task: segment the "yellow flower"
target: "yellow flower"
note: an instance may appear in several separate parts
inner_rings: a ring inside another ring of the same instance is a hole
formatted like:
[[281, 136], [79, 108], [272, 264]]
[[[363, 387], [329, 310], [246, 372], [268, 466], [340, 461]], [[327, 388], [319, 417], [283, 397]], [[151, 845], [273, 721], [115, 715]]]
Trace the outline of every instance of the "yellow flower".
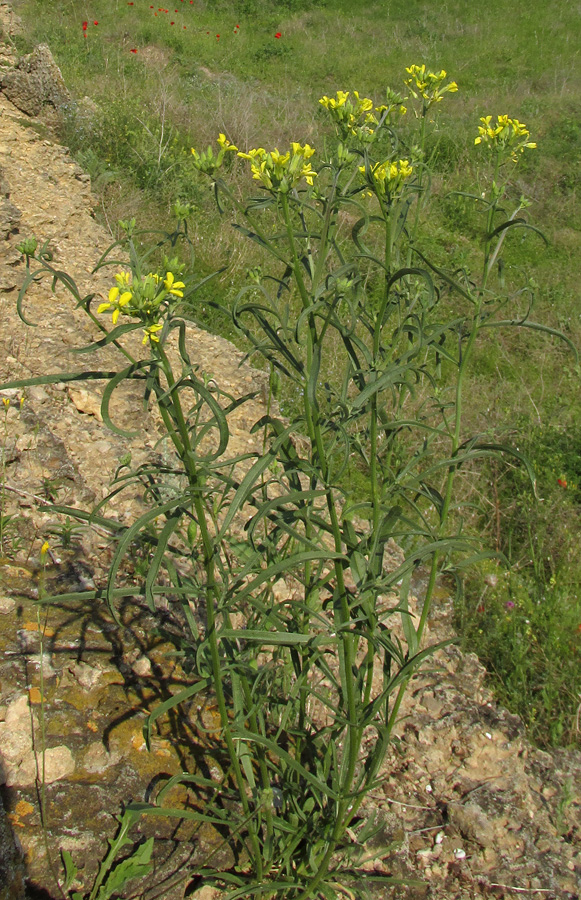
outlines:
[[258, 157], [262, 158], [262, 157], [266, 156], [266, 152], [264, 148], [259, 148], [255, 149], [250, 149], [247, 153], [240, 151], [236, 152], [238, 156], [245, 159], [253, 160]]
[[164, 281], [164, 286], [167, 292], [177, 297], [183, 298], [183, 291], [179, 289], [186, 287], [184, 282], [179, 281], [175, 281], [173, 273], [167, 272], [166, 278]]
[[313, 185], [313, 179], [317, 174], [306, 161], [314, 155], [315, 150], [307, 144], [303, 146], [297, 142], [292, 142], [290, 151], [282, 153], [275, 149], [269, 152], [262, 148], [252, 149], [247, 152], [238, 151], [238, 156], [251, 161], [251, 170], [253, 179], [259, 181], [269, 190], [286, 193], [293, 188], [304, 178], [309, 185]]
[[276, 149], [269, 153], [275, 166], [283, 166], [289, 161], [290, 157], [290, 151], [283, 155]]
[[[132, 297], [131, 291], [124, 291], [121, 295], [118, 287], [114, 287], [109, 290], [108, 300], [99, 305], [97, 312], [101, 313], [113, 307], [114, 307], [112, 318], [113, 324], [117, 323], [121, 309], [131, 301]], [[120, 276], [114, 276], [122, 285], [126, 285], [126, 280], [120, 279]]]
[[492, 124], [492, 115], [479, 118], [482, 124], [478, 126], [478, 134], [474, 141], [475, 145], [484, 145], [490, 150], [500, 153], [501, 162], [510, 159], [515, 163], [525, 149], [536, 149], [536, 143], [528, 140], [530, 133], [525, 124], [511, 118], [507, 115], [499, 115], [495, 124]]
[[356, 99], [358, 104], [358, 108], [360, 112], [367, 112], [373, 108], [373, 103], [371, 99], [367, 98], [360, 99], [358, 91], [354, 91], [353, 94]]
[[227, 151], [237, 151], [236, 146], [231, 143], [222, 132], [217, 139], [220, 149], [217, 155], [215, 155], [210, 145], [205, 152], [199, 153], [195, 148], [191, 148], [191, 152], [194, 158], [194, 166], [201, 172], [212, 177], [221, 168], [225, 155]]
[[163, 327], [163, 323], [157, 323], [149, 325], [145, 328], [144, 333], [144, 337], [142, 343], [144, 345], [147, 343], [148, 339], [152, 342], [159, 342], [159, 337], [157, 334]]
[[314, 155], [316, 151], [309, 144], [305, 144], [303, 148], [298, 142], [292, 142], [291, 145], [292, 151], [294, 154], [301, 155], [306, 159], [310, 158]]
[[237, 151], [237, 147], [229, 141], [223, 133], [220, 133], [217, 139], [217, 142], [220, 146], [223, 151]]
[[458, 92], [458, 84], [454, 81], [444, 84], [448, 72], [442, 69], [438, 74], [427, 70], [424, 63], [420, 66], [413, 64], [405, 70], [410, 77], [403, 80], [415, 99], [421, 98], [424, 103], [424, 110], [429, 109], [433, 104], [441, 102], [444, 94]]
[[115, 275], [115, 279], [120, 289], [126, 288], [131, 284], [132, 280], [132, 272], [120, 272]]
[[319, 100], [319, 103], [329, 110], [337, 109], [345, 105], [349, 96], [349, 92], [337, 91], [337, 95], [336, 99], [325, 96]]
[[[396, 196], [401, 189], [404, 182], [413, 174], [413, 167], [406, 158], [405, 160], [395, 161], [388, 161], [376, 164], [368, 169], [371, 176], [371, 183], [377, 193], [383, 195], [388, 195], [392, 199]], [[360, 166], [359, 170], [361, 174], [366, 175], [366, 170], [365, 166]]]
[[379, 122], [373, 114], [373, 101], [369, 98], [360, 97], [358, 90], [352, 92], [353, 100], [349, 100], [350, 92], [338, 91], [336, 98], [323, 97], [319, 101], [329, 112], [339, 131], [340, 135], [343, 140], [354, 137], [365, 143], [369, 143], [375, 138], [375, 127]]

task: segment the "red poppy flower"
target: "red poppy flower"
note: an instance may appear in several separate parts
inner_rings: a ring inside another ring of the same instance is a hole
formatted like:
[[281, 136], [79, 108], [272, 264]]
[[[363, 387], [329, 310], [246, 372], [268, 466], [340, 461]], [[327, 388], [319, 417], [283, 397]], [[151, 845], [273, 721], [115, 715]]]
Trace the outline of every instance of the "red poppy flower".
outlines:
[[170, 24], [171, 25], [173, 26], [175, 24], [174, 21], [171, 21]]
[[130, 52], [136, 54], [138, 52], [137, 49], [131, 49]]
[[276, 40], [277, 39], [280, 39], [282, 35], [281, 36], [281, 32], [277, 32], [275, 35]]
[[97, 20], [96, 19], [93, 23], [95, 27], [96, 26], [99, 24]]
[[559, 478], [558, 477], [557, 482], [561, 487], [566, 489], [567, 487], [567, 481], [564, 479]]
[[88, 24], [87, 20], [86, 22], [85, 20], [83, 23], [83, 30], [86, 31]]
[[134, 3], [132, 2], [128, 2], [127, 5], [134, 5]]
[[220, 38], [220, 34], [217, 34], [216, 37], [218, 41]]

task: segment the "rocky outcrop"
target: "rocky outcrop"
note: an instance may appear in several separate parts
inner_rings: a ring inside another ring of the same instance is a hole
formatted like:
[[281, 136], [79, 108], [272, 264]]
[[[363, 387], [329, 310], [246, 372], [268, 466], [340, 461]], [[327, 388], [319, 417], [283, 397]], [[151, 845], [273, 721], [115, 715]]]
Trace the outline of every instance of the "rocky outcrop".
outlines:
[[0, 791], [0, 900], [25, 900], [24, 881], [24, 869], [21, 857], [17, 849], [7, 816], [4, 809], [2, 794]]
[[0, 35], [5, 36], [9, 39], [18, 34], [21, 34], [23, 30], [22, 20], [14, 11], [11, 3], [7, 2], [0, 2]]
[[37, 116], [48, 108], [54, 110], [58, 110], [70, 102], [71, 98], [60, 70], [47, 44], [41, 44], [34, 49], [32, 53], [21, 58], [15, 66], [6, 70], [0, 77], [0, 88], [8, 99], [20, 110], [31, 116]]

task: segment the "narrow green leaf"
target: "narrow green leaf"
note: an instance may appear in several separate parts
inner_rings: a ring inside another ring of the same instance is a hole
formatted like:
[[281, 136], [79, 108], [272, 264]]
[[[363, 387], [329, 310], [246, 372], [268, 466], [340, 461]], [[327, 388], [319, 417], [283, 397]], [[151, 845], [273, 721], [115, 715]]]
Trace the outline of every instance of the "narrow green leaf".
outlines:
[[562, 332], [557, 329], [535, 322], [525, 320], [513, 319], [511, 320], [485, 321], [481, 323], [481, 328], [489, 328], [511, 326], [521, 327], [542, 332], [558, 338], [567, 344], [574, 354], [576, 362], [579, 363], [579, 353], [574, 343]]
[[182, 690], [154, 708], [149, 715], [143, 728], [144, 738], [149, 751], [151, 747], [152, 730], [153, 726], [158, 719], [172, 709], [204, 690], [211, 688], [213, 681], [210, 676]]
[[59, 373], [48, 375], [10, 381], [0, 385], [1, 390], [39, 385], [65, 383], [88, 380], [107, 380], [116, 376], [117, 372], [97, 371], [88, 371], [90, 372], [68, 373]]
[[166, 552], [167, 546], [170, 539], [179, 525], [184, 513], [184, 509], [179, 509], [168, 518], [157, 540], [157, 545], [149, 566], [145, 586], [145, 594], [146, 600], [151, 611], [155, 612], [156, 608], [153, 591], [158, 572]]
[[153, 364], [152, 360], [149, 359], [136, 362], [131, 364], [123, 370], [115, 374], [109, 381], [104, 390], [101, 406], [101, 412], [105, 425], [112, 431], [122, 437], [132, 438], [137, 436], [139, 432], [128, 432], [115, 426], [112, 422], [109, 415], [109, 406], [112, 395], [114, 391], [123, 381], [135, 377], [135, 373], [145, 368], [150, 368]]
[[[222, 629], [218, 635], [220, 639], [242, 640], [267, 646], [271, 645], [276, 646], [294, 646], [300, 644], [307, 644], [319, 636], [309, 634], [278, 632], [238, 629]], [[337, 643], [333, 639], [329, 638], [328, 643]]]
[[61, 850], [61, 855], [65, 871], [65, 877], [63, 887], [65, 891], [70, 889], [74, 880], [75, 880], [78, 870], [69, 851], [65, 850]]
[[117, 619], [117, 616], [112, 604], [114, 585], [118, 570], [129, 546], [146, 526], [160, 516], [172, 511], [189, 499], [185, 494], [164, 503], [152, 507], [127, 529], [120, 538], [113, 558], [111, 562], [108, 578], [106, 591], [108, 604], [111, 611]]

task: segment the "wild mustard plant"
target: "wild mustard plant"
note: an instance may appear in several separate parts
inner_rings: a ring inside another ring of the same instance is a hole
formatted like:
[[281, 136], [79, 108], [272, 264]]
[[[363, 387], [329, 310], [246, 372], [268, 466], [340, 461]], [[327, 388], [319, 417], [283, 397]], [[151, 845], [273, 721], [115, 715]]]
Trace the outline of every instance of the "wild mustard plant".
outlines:
[[[193, 770], [171, 778], [150, 803], [128, 805], [126, 815], [169, 816], [214, 824], [236, 856], [228, 872], [215, 866], [215, 849], [198, 871], [230, 900], [258, 895], [303, 900], [366, 890], [360, 848], [380, 826], [362, 806], [379, 780], [407, 682], [432, 649], [421, 646], [439, 572], [452, 573], [485, 555], [459, 526], [453, 486], [458, 468], [468, 462], [511, 450], [462, 432], [463, 384], [481, 329], [509, 324], [498, 316], [514, 298], [491, 290], [491, 265], [508, 229], [524, 223], [503, 213], [497, 197], [483, 201], [487, 223], [483, 274], [480, 281], [433, 264], [423, 249], [417, 212], [425, 164], [421, 156], [429, 109], [457, 87], [445, 75], [412, 65], [406, 83], [415, 99], [421, 99], [419, 143], [404, 142], [393, 124], [405, 113], [401, 96], [390, 90], [383, 106], [345, 91], [320, 99], [341, 143], [327, 155], [294, 141], [286, 152], [257, 148], [241, 151], [220, 134], [220, 152], [192, 153], [194, 168], [210, 178], [221, 212], [228, 211], [239, 234], [257, 243], [264, 257], [227, 311], [250, 347], [270, 368], [272, 392], [280, 378], [293, 386], [300, 403], [289, 421], [278, 416], [271, 405], [253, 429], [262, 435], [262, 451], [229, 456], [229, 415], [250, 396], [235, 399], [220, 390], [189, 356], [187, 321], [196, 318], [197, 290], [190, 273], [170, 264], [151, 272], [129, 226], [121, 243], [131, 261], [95, 314], [72, 280], [33, 254], [27, 256], [28, 273], [17, 304], [20, 312], [27, 287], [44, 274], [64, 285], [126, 359], [118, 373], [57, 373], [33, 381], [107, 379], [102, 409], [108, 425], [110, 399], [124, 379], [144, 380], [145, 399], [154, 398], [174, 453], [171, 466], [145, 468], [156, 485], [148, 511], [128, 527], [99, 516], [120, 538], [105, 588], [92, 594], [115, 607], [117, 596], [143, 595], [154, 613], [160, 596], [175, 610], [184, 631], [179, 645], [191, 672], [191, 684], [151, 711], [145, 731], [148, 742], [159, 719], [180, 705], [213, 691], [220, 718], [218, 758], [223, 775], [208, 778]], [[117, 586], [123, 559], [137, 538], [150, 546], [150, 565], [142, 587]], [[229, 151], [248, 161], [259, 194], [241, 202], [222, 174]], [[419, 564], [429, 568], [427, 591], [417, 619], [410, 604], [410, 578]], [[204, 801], [177, 809], [164, 804], [169, 791], [178, 783]], [[363, 499], [349, 491], [347, 473], [355, 463], [365, 469], [369, 487]], [[135, 358], [122, 342], [127, 332], [144, 328], [143, 356]], [[145, 470], [127, 468], [113, 482], [113, 493], [137, 483]], [[406, 559], [392, 570], [383, 565], [392, 538], [403, 547]], [[170, 244], [187, 239], [182, 205]], [[380, 848], [374, 880], [389, 883]], [[246, 543], [231, 537], [237, 520], [245, 522]], [[441, 379], [442, 363], [455, 386], [450, 397]], [[553, 332], [519, 314], [517, 325]], [[205, 609], [203, 627], [193, 617], [190, 603]], [[355, 221], [348, 236], [340, 228], [345, 212]], [[321, 373], [331, 357], [335, 375], [329, 382]], [[66, 507], [69, 517], [92, 518]], [[111, 312], [111, 331], [101, 316]], [[98, 266], [107, 265], [113, 246]]]

